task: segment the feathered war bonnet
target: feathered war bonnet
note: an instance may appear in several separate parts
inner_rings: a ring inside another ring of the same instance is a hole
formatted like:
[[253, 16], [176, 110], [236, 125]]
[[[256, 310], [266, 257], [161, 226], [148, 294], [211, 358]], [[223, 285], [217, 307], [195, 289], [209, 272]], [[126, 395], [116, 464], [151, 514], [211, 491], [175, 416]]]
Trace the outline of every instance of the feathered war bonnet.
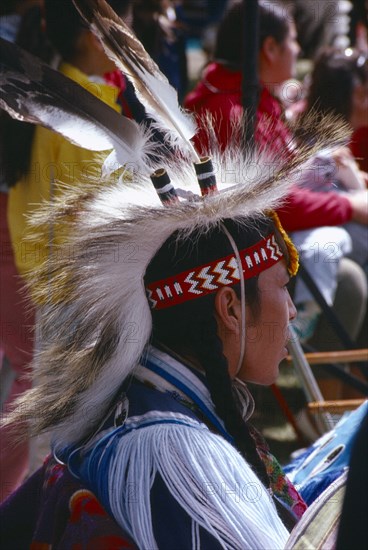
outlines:
[[105, 174], [117, 166], [136, 166], [127, 179], [70, 190], [48, 209], [40, 209], [33, 225], [56, 224], [67, 216], [70, 229], [68, 240], [32, 278], [41, 298], [46, 304], [40, 323], [45, 342], [44, 349], [33, 359], [38, 384], [21, 398], [9, 421], [28, 421], [32, 433], [53, 429], [56, 444], [70, 444], [83, 438], [100, 423], [117, 391], [139, 362], [152, 335], [152, 314], [196, 303], [222, 286], [237, 284], [273, 265], [288, 253], [290, 273], [295, 274], [297, 261], [295, 251], [284, 234], [285, 247], [280, 246], [281, 227], [268, 212], [280, 204], [301, 166], [322, 146], [340, 145], [346, 138], [346, 129], [337, 130], [336, 124], [325, 125], [315, 137], [314, 146], [307, 146], [284, 168], [264, 151], [254, 157], [233, 146], [222, 152], [212, 142], [211, 159], [199, 159], [190, 142], [195, 130], [192, 120], [180, 110], [175, 92], [131, 32], [103, 0], [75, 0], [75, 4], [84, 18], [101, 39], [107, 52], [132, 80], [138, 95], [161, 132], [177, 152], [173, 156], [153, 142], [150, 133], [132, 121], [124, 119], [80, 87], [13, 46], [1, 42], [3, 67], [1, 105], [14, 117], [48, 126], [80, 146], [97, 150], [114, 149], [103, 165]]

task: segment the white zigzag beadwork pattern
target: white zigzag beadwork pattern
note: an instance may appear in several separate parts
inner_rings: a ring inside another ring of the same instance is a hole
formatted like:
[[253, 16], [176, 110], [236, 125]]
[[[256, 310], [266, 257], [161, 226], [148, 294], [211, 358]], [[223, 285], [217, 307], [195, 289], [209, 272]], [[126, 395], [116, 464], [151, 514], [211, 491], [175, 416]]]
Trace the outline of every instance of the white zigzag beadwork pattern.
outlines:
[[[146, 288], [151, 309], [163, 309], [215, 292], [224, 286], [231, 286], [237, 284], [240, 280], [239, 267], [235, 255], [231, 255], [218, 259], [211, 263], [200, 266], [159, 281], [148, 284]], [[275, 238], [275, 234], [271, 234], [249, 248], [238, 251], [242, 264], [242, 275], [245, 280], [251, 278], [283, 259], [283, 254]]]

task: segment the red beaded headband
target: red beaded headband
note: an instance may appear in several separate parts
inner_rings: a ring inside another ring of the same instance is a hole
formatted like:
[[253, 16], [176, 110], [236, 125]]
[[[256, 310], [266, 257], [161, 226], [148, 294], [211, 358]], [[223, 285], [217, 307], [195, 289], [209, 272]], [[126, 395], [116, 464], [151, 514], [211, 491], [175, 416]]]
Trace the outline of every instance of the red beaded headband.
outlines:
[[[234, 253], [227, 256], [217, 259], [210, 263], [199, 266], [162, 280], [148, 284], [146, 288], [151, 308], [156, 310], [163, 309], [180, 304], [193, 299], [198, 298], [217, 291], [224, 286], [231, 286], [237, 284], [240, 280], [239, 267]], [[244, 279], [250, 279], [278, 262], [283, 258], [283, 254], [276, 240], [275, 235], [272, 233], [251, 247], [239, 251]]]

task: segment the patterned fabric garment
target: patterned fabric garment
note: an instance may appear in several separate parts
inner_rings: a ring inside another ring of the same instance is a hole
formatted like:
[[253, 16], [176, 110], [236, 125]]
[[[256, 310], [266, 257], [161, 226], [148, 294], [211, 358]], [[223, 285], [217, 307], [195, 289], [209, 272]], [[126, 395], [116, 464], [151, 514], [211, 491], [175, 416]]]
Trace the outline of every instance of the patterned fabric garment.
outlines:
[[251, 427], [251, 434], [256, 443], [257, 451], [259, 455], [266, 467], [266, 470], [270, 480], [270, 485], [271, 489], [276, 496], [281, 499], [284, 504], [290, 508], [290, 509], [297, 518], [301, 518], [307, 508], [307, 506], [303, 499], [289, 479], [285, 474], [276, 458], [270, 453], [268, 445], [261, 434], [253, 427]]
[[[83, 550], [137, 548], [198, 548], [210, 550], [240, 547], [233, 537], [232, 522], [240, 520], [236, 527], [244, 530], [240, 538], [243, 548], [254, 548], [256, 539], [261, 548], [268, 548], [272, 539], [275, 548], [283, 548], [288, 535], [266, 490], [261, 491], [256, 501], [248, 499], [247, 489], [259, 485], [259, 481], [233, 447], [231, 438], [216, 413], [203, 374], [156, 349], [151, 349], [144, 366], [138, 367], [128, 390], [117, 399], [102, 429], [81, 449], [66, 449], [58, 455], [67, 465], [59, 464], [51, 456], [37, 473], [7, 501], [1, 510], [4, 547], [10, 550], [68, 550], [72, 548]], [[270, 454], [262, 437], [254, 429], [253, 434], [261, 457], [265, 460], [273, 494], [295, 518], [302, 515], [305, 505], [283, 474], [277, 462]], [[244, 417], [253, 410], [254, 404], [244, 385], [237, 387], [237, 395]], [[192, 496], [193, 487], [201, 488], [206, 499], [201, 503]], [[225, 545], [218, 535], [217, 525], [228, 533]], [[201, 513], [209, 523], [205, 526], [195, 520]], [[154, 476], [156, 451], [164, 462], [157, 461], [159, 467]], [[154, 544], [149, 544], [150, 530]], [[197, 476], [196, 487], [191, 476]], [[217, 493], [219, 481], [224, 483]], [[234, 496], [239, 487], [245, 489]], [[151, 528], [146, 526], [151, 516]]]
[[42, 467], [16, 492], [2, 505], [0, 516], [2, 547], [8, 550], [118, 550], [137, 548], [129, 538], [111, 517], [103, 508], [94, 495], [69, 473], [66, 466], [58, 464], [50, 455]]
[[[194, 412], [204, 422], [231, 442], [232, 438], [226, 431], [222, 421], [216, 414], [209, 392], [200, 373], [196, 370], [197, 383], [191, 378], [184, 379], [183, 374], [187, 369], [190, 373], [190, 367], [177, 369], [177, 364], [169, 355], [161, 353], [153, 349], [145, 366], [139, 368], [135, 375], [145, 384], [158, 390], [167, 392]], [[296, 520], [300, 519], [307, 508], [306, 504], [294, 486], [283, 471], [277, 459], [271, 454], [267, 442], [254, 426], [250, 426], [250, 432], [254, 440], [258, 454], [265, 465], [270, 482], [270, 491], [290, 513]], [[245, 385], [241, 384], [240, 392], [248, 402], [243, 413], [248, 418], [253, 413], [254, 403]], [[239, 380], [237, 388], [239, 393]]]
[[[144, 368], [140, 367], [136, 375], [142, 382], [161, 391], [166, 391], [179, 401], [192, 409], [201, 420], [213, 427], [231, 442], [233, 440], [226, 431], [222, 422], [216, 414], [209, 392], [204, 383], [204, 379], [197, 370], [195, 374], [198, 378], [198, 385], [196, 389], [192, 387], [188, 379], [185, 383], [187, 387], [187, 392], [183, 382], [179, 380], [182, 376], [174, 361], [166, 354], [155, 355], [158, 350], [154, 350]], [[270, 481], [270, 491], [289, 509], [296, 518], [300, 519], [307, 507], [301, 496], [283, 471], [278, 461], [271, 453], [267, 443], [262, 434], [251, 425], [250, 432], [255, 442], [257, 451], [266, 468]], [[198, 394], [195, 402], [188, 396]], [[163, 369], [163, 358], [166, 364]], [[253, 413], [254, 402], [251, 407]]]
[[[59, 459], [68, 464], [69, 470], [93, 491], [103, 506], [137, 545], [144, 548], [167, 548], [176, 547], [179, 532], [182, 548], [204, 548], [213, 549], [222, 547], [252, 549], [256, 543], [262, 548], [283, 548], [287, 537], [287, 528], [292, 529], [297, 519], [289, 505], [282, 501], [282, 495], [278, 498], [270, 498], [270, 492], [259, 480], [249, 465], [234, 447], [232, 438], [227, 432], [222, 421], [217, 415], [203, 375], [196, 369], [183, 364], [181, 360], [151, 347], [142, 365], [135, 368], [134, 377], [113, 405], [103, 427], [83, 447], [77, 446], [58, 451]], [[237, 398], [243, 411], [249, 395], [239, 396], [239, 388]], [[128, 488], [131, 493], [128, 500], [125, 495]]]

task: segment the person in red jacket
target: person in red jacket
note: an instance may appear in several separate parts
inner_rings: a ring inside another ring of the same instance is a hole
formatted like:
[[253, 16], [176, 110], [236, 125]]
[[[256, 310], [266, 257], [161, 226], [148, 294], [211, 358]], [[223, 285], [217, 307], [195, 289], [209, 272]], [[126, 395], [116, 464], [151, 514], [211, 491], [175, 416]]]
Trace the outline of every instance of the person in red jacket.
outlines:
[[[285, 81], [294, 76], [295, 64], [299, 50], [295, 28], [289, 16], [285, 17], [285, 7], [280, 8], [280, 18], [278, 15], [276, 3], [272, 3], [272, 10], [267, 10], [266, 5], [260, 2], [261, 36], [259, 59], [259, 72], [261, 84], [257, 114], [256, 137], [257, 143], [262, 146], [266, 145], [274, 151], [283, 155], [291, 150], [292, 136], [284, 118], [284, 107], [275, 94]], [[186, 108], [200, 116], [209, 110], [216, 119], [216, 132], [219, 143], [225, 146], [232, 132], [232, 120], [237, 119], [242, 113], [242, 84], [241, 59], [242, 13], [242, 2], [236, 2], [224, 18], [218, 32], [214, 61], [207, 66], [200, 81], [192, 92], [187, 95], [184, 104]], [[368, 208], [361, 195], [355, 197], [339, 195], [332, 191], [328, 195], [294, 187], [284, 207], [279, 210], [282, 222], [289, 232], [320, 226], [322, 219], [325, 225], [339, 225], [353, 219], [361, 223], [368, 224]], [[198, 147], [205, 149], [207, 142], [206, 130], [202, 129], [198, 132], [195, 140]], [[269, 131], [272, 124], [272, 135]]]
[[[368, 224], [368, 212], [367, 195], [365, 191], [353, 194], [342, 194], [334, 192], [317, 192], [294, 185], [284, 204], [278, 211], [284, 227], [290, 232], [296, 232], [303, 262], [311, 272], [326, 300], [331, 305], [338, 298], [337, 285], [351, 288], [351, 297], [344, 293], [343, 302], [351, 304], [348, 312], [346, 306], [339, 313], [353, 338], [357, 336], [365, 311], [364, 303], [367, 293], [367, 285], [363, 271], [354, 263], [344, 258], [351, 245], [347, 233], [340, 226], [352, 220], [364, 224]], [[283, 106], [277, 94], [281, 92], [283, 83], [294, 76], [299, 47], [294, 22], [284, 6], [278, 6], [276, 2], [266, 3], [259, 2], [260, 20], [259, 75], [261, 83], [257, 113], [255, 136], [256, 142], [261, 148], [265, 146], [276, 155], [284, 158], [293, 155], [295, 141], [285, 119]], [[233, 139], [234, 123], [242, 114], [242, 68], [243, 3], [239, 1], [233, 3], [223, 19], [218, 32], [214, 61], [207, 66], [200, 81], [184, 102], [185, 107], [197, 114], [199, 122], [204, 113], [210, 112], [216, 120], [216, 133], [221, 145], [225, 146], [229, 139]], [[307, 318], [307, 326], [298, 332], [306, 341], [313, 331], [318, 317], [318, 307], [307, 290], [302, 290], [300, 299], [296, 301], [299, 311], [298, 319]], [[196, 146], [205, 150], [208, 143], [206, 129], [202, 126], [196, 137]], [[332, 241], [334, 252], [328, 248]]]

